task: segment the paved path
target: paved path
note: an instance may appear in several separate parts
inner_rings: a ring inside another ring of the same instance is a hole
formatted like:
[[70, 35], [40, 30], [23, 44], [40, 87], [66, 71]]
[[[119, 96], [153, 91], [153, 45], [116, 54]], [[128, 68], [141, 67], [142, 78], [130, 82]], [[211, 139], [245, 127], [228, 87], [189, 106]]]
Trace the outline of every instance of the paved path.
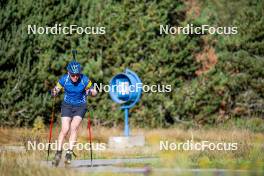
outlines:
[[[86, 172], [106, 172], [125, 173], [138, 173], [142, 174], [143, 173], [147, 173], [151, 170], [147, 166], [148, 164], [154, 161], [154, 162], [160, 160], [157, 158], [133, 158], [129, 159], [97, 159], [93, 160], [92, 166], [90, 160], [73, 160], [72, 162], [67, 168], [75, 169], [79, 171]], [[116, 165], [121, 164], [125, 164], [127, 163], [137, 163], [146, 164], [146, 167], [138, 168], [131, 168], [115, 166]], [[51, 161], [47, 162], [48, 161], [42, 161], [42, 164], [47, 165], [52, 168]], [[61, 162], [58, 167], [65, 167], [65, 166], [63, 162]]]
[[[91, 166], [90, 160], [73, 160], [70, 166], [66, 167], [75, 170], [82, 172], [94, 172], [98, 173], [102, 172], [121, 173], [142, 174], [147, 175], [150, 173], [157, 173], [160, 175], [166, 174], [179, 175], [186, 175], [186, 174], [198, 176], [209, 175], [216, 176], [237, 175], [241, 176], [254, 175], [259, 175], [264, 174], [259, 171], [236, 170], [220, 169], [199, 169], [177, 168], [151, 168], [150, 163], [159, 161], [159, 158], [135, 158], [131, 159], [97, 159], [93, 160], [93, 166]], [[125, 164], [128, 163], [138, 163], [145, 164], [145, 166], [139, 167], [122, 167], [117, 164]], [[50, 162], [42, 161], [43, 164], [52, 167]], [[64, 163], [60, 163], [59, 167], [65, 167]]]
[[[68, 166], [71, 168], [76, 168], [89, 167], [93, 168], [100, 167], [111, 166], [119, 164], [130, 163], [141, 163], [146, 164], [150, 163], [154, 161], [158, 161], [158, 158], [133, 158], [129, 159], [94, 159], [92, 164], [94, 164], [91, 167], [91, 161], [89, 160], [72, 160], [72, 163]], [[62, 161], [59, 166], [60, 167], [64, 167], [64, 163]], [[48, 162], [48, 165], [51, 166], [51, 162]]]
[[[100, 166], [113, 165], [125, 163], [150, 163], [154, 161], [158, 161], [160, 159], [156, 158], [132, 158], [128, 159], [98, 159], [93, 161], [93, 166]], [[90, 160], [79, 160], [74, 163], [75, 164], [81, 166], [84, 162], [89, 164], [90, 166], [91, 162]], [[84, 165], [85, 167], [85, 164]]]

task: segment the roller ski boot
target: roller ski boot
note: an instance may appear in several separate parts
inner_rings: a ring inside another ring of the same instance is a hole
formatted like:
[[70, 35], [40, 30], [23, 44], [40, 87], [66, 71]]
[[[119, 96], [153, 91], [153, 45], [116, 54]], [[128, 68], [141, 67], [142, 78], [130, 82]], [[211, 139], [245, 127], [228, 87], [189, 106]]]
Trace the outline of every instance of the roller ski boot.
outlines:
[[71, 164], [72, 157], [73, 151], [72, 150], [68, 150], [66, 153], [65, 158], [65, 164], [67, 165]]
[[54, 158], [52, 162], [52, 165], [56, 167], [58, 166], [61, 159], [62, 153], [62, 151], [57, 151]]

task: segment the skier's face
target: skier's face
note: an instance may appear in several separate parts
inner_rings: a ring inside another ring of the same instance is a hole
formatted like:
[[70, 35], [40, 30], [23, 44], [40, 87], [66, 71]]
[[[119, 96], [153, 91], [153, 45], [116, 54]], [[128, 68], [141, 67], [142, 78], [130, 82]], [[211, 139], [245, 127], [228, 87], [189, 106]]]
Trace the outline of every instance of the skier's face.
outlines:
[[77, 82], [80, 76], [80, 74], [70, 74], [70, 79], [71, 77], [72, 82], [75, 82], [73, 83]]

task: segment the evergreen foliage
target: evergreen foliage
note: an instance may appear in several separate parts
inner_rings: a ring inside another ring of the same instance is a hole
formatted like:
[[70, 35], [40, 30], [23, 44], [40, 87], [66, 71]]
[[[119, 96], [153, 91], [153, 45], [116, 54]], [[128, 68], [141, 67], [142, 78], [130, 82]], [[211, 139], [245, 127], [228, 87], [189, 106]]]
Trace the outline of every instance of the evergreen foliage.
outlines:
[[[111, 77], [128, 67], [140, 76], [144, 84], [172, 85], [172, 92], [164, 93], [144, 93], [140, 102], [131, 112], [130, 122], [140, 127], [165, 127], [183, 121], [189, 120], [199, 124], [215, 124], [234, 117], [264, 117], [264, 40], [264, 5], [262, 1], [232, 1], [228, 0], [196, 2], [200, 8], [199, 15], [193, 16], [188, 13], [190, 10], [184, 1], [176, 0], [152, 1], [110, 1], [74, 0], [66, 1], [52, 0], [44, 1], [34, 0], [19, 1], [12, 0], [1, 3], [0, 20], [0, 80], [1, 84], [0, 93], [0, 126], [31, 126], [37, 117], [43, 117], [45, 122], [49, 120], [52, 99], [48, 92], [56, 83], [60, 75], [66, 73], [66, 65], [71, 59], [71, 49], [78, 49], [77, 59], [83, 66], [83, 73], [87, 75], [96, 83], [108, 84]], [[223, 26], [238, 26], [238, 34], [229, 36], [219, 35], [167, 35], [158, 33], [160, 25], [183, 26], [189, 23], [198, 26], [204, 24]], [[95, 118], [93, 122], [108, 126], [117, 125], [123, 122], [123, 115], [116, 104], [111, 101], [108, 93], [100, 93], [97, 97], [89, 101], [89, 106], [94, 109]], [[58, 35], [47, 34], [41, 35], [27, 34], [27, 25], [52, 26], [56, 24], [67, 26], [74, 24], [81, 26], [102, 26], [106, 28], [106, 35], [66, 35], [62, 34]], [[216, 49], [217, 63], [208, 70], [198, 75], [197, 70], [201, 69], [203, 63], [197, 59], [197, 55], [203, 53], [207, 47]], [[61, 96], [56, 103], [57, 117], [59, 117]]]

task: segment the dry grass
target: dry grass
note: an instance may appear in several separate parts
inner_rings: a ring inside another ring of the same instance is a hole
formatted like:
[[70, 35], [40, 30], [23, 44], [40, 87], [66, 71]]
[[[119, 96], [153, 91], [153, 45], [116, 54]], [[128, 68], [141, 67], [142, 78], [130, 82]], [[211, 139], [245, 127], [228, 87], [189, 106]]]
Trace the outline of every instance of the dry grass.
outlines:
[[41, 159], [41, 155], [37, 155], [34, 153], [21, 153], [23, 154], [8, 152], [0, 152], [0, 157], [1, 155], [0, 162], [0, 168], [1, 172], [0, 176], [2, 174], [6, 176], [10, 176], [17, 175], [15, 176], [35, 175], [42, 175], [51, 176], [58, 175], [71, 176], [75, 175], [74, 171], [62, 169], [60, 168], [56, 169], [52, 168], [48, 168], [40, 164], [39, 160]]
[[[190, 168], [215, 168], [238, 169], [264, 170], [264, 144], [263, 146], [264, 137], [264, 133], [254, 133], [247, 130], [229, 129], [230, 130], [218, 129], [192, 129], [186, 130], [178, 128], [172, 128], [168, 129], [155, 129], [151, 130], [137, 129], [132, 130], [131, 134], [144, 134], [146, 138], [146, 146], [142, 148], [137, 148], [122, 150], [115, 150], [107, 149], [103, 151], [94, 151], [94, 158], [114, 158], [147, 157], [160, 157], [160, 162], [151, 163], [151, 167], [160, 168], [173, 168], [177, 167]], [[78, 173], [62, 169], [47, 168], [40, 166], [38, 161], [46, 159], [46, 152], [33, 152], [19, 153], [1, 152], [0, 170], [11, 175], [47, 175], [47, 169], [50, 175], [77, 175], [75, 174], [82, 175], [82, 173]], [[203, 141], [218, 142], [234, 142], [238, 143], [238, 150], [232, 151], [184, 151], [180, 150], [162, 151], [159, 150], [161, 140], [179, 143], [180, 142], [185, 142], [192, 139], [195, 142]], [[32, 141], [45, 142], [48, 140], [48, 129], [43, 130], [46, 132], [36, 131], [33, 133], [33, 129], [19, 128], [0, 128], [0, 132], [1, 136], [0, 141], [0, 146], [7, 145], [23, 145], [28, 140]], [[100, 127], [93, 127], [93, 141], [100, 143], [107, 143], [109, 136], [119, 136], [123, 134], [123, 129], [116, 129]], [[84, 124], [79, 132], [78, 142], [88, 142], [87, 130]], [[76, 151], [78, 158], [76, 159], [88, 159], [89, 155], [89, 151]], [[56, 126], [53, 139], [57, 138]], [[26, 167], [31, 169], [25, 171]], [[50, 155], [53, 156], [54, 152]]]

